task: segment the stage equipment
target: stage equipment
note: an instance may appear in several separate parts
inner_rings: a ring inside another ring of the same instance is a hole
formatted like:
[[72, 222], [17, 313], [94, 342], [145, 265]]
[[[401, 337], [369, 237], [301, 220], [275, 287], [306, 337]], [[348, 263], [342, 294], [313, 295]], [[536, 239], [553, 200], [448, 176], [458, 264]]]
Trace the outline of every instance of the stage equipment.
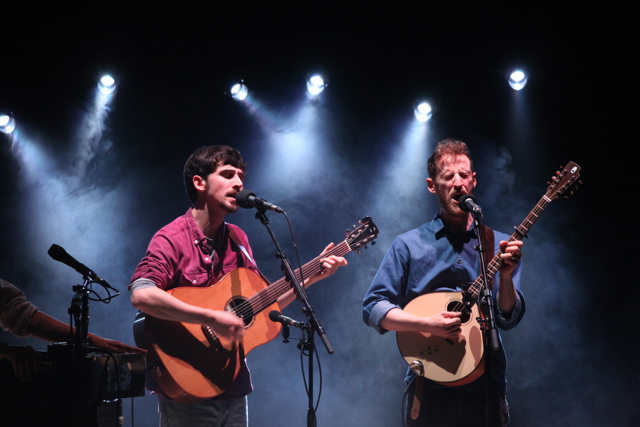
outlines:
[[309, 93], [313, 95], [317, 95], [324, 91], [327, 85], [327, 83], [322, 76], [318, 74], [315, 74], [310, 76], [307, 80], [307, 89]]
[[528, 74], [524, 71], [520, 69], [517, 69], [510, 72], [509, 75], [508, 81], [511, 88], [517, 91], [521, 90], [526, 86], [528, 79]]

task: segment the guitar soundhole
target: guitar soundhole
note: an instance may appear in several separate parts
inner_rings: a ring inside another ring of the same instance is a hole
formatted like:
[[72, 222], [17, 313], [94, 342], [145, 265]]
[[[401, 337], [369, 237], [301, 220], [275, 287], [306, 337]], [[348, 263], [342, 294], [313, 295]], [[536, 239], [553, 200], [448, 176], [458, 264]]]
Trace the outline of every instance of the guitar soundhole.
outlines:
[[464, 306], [463, 302], [458, 300], [453, 300], [448, 303], [447, 307], [447, 311], [457, 312], [461, 312], [461, 323], [464, 324], [470, 320], [470, 316], [471, 312], [466, 308]]
[[245, 328], [249, 326], [253, 323], [254, 319], [254, 312], [252, 307], [250, 303], [245, 298], [241, 296], [237, 296], [228, 301], [226, 307], [227, 311], [234, 312], [237, 316], [242, 318], [245, 324]]

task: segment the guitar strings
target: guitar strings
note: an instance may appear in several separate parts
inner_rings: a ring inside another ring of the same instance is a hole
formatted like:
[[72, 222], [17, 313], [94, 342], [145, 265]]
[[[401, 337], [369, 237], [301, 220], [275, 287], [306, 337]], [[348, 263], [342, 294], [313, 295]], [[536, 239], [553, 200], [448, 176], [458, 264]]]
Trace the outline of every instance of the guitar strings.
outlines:
[[[233, 310], [235, 314], [242, 318], [247, 318], [252, 316], [277, 301], [277, 298], [292, 287], [286, 278], [282, 278], [265, 288], [264, 292], [259, 292], [238, 305]], [[345, 241], [340, 244], [335, 246], [325, 253], [319, 256], [300, 268], [293, 272], [297, 277], [302, 269], [304, 277], [309, 277], [321, 271], [323, 266], [317, 261], [323, 258], [334, 255], [342, 256], [350, 251], [348, 244]]]

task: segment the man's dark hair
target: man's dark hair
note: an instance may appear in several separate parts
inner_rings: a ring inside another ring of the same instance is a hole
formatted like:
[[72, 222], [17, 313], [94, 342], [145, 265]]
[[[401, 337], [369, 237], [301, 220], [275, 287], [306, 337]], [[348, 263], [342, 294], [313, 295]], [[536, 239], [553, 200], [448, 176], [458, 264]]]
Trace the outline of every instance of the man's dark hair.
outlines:
[[473, 162], [470, 151], [465, 143], [461, 141], [449, 138], [439, 142], [436, 146], [435, 150], [428, 160], [427, 165], [428, 173], [430, 178], [435, 178], [437, 174], [437, 164], [442, 157], [464, 155], [469, 158], [472, 171], [473, 171]]
[[197, 196], [197, 191], [194, 186], [193, 181], [193, 176], [199, 176], [204, 179], [216, 170], [218, 166], [226, 165], [230, 165], [246, 172], [246, 164], [239, 151], [231, 147], [224, 145], [214, 145], [212, 146], [204, 146], [194, 151], [186, 161], [183, 172], [184, 183], [188, 196], [192, 203], [195, 203]]

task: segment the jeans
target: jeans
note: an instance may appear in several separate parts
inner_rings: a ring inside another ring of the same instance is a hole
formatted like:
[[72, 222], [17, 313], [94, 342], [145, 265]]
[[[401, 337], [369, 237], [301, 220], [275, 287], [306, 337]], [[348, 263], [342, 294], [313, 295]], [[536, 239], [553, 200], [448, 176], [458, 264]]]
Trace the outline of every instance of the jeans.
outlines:
[[409, 387], [408, 392], [407, 407], [405, 413], [406, 424], [410, 427], [484, 427], [488, 425], [492, 427], [507, 427], [509, 423], [509, 409], [505, 391], [494, 392], [491, 399], [492, 407], [492, 420], [491, 424], [486, 424], [487, 412], [487, 405], [486, 392], [482, 390], [470, 390], [458, 387], [423, 387], [419, 413], [417, 419], [412, 419], [411, 412], [414, 399], [414, 393], [416, 386], [422, 379], [417, 377]]
[[183, 404], [158, 395], [158, 408], [160, 423], [160, 427], [248, 427], [248, 409], [246, 396], [238, 399], [206, 400], [193, 404]]

